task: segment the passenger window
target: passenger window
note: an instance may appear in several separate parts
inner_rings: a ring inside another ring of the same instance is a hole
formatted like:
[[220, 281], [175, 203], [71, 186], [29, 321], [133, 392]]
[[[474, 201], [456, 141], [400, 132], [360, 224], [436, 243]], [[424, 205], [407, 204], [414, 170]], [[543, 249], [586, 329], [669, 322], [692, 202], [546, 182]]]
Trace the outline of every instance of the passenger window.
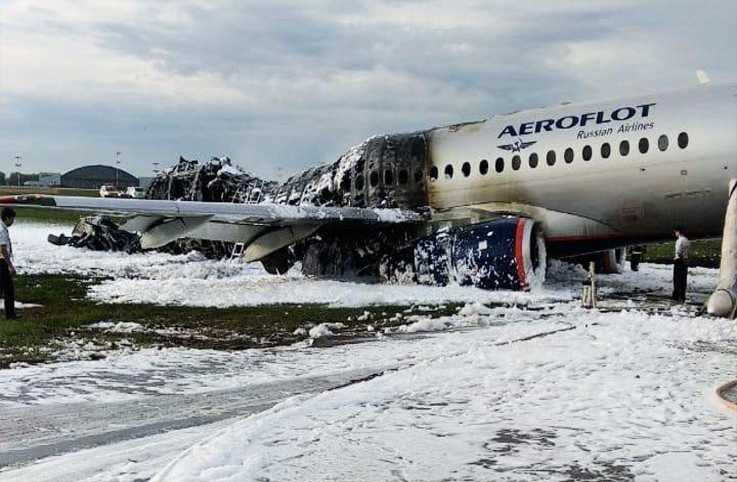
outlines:
[[547, 163], [549, 166], [553, 166], [556, 162], [556, 155], [555, 151], [551, 150], [552, 151], [548, 151], [546, 158]]
[[571, 164], [574, 158], [574, 152], [572, 148], [567, 148], [564, 153], [564, 158], [565, 162]]
[[630, 151], [630, 145], [628, 141], [626, 140], [622, 140], [619, 146], [619, 149], [620, 155], [624, 157], [628, 155]]
[[681, 149], [685, 149], [688, 145], [689, 141], [688, 133], [683, 132], [681, 133], [680, 133], [677, 140], [678, 144], [678, 145]]
[[377, 172], [373, 170], [370, 174], [370, 183], [371, 187], [375, 187], [378, 186], [379, 180], [379, 176]]
[[639, 149], [640, 153], [644, 154], [648, 152], [649, 148], [649, 142], [647, 138], [641, 138], [639, 142]]
[[529, 157], [529, 164], [530, 168], [536, 168], [538, 164], [538, 156], [536, 153], [532, 153]]
[[385, 170], [384, 177], [384, 181], [385, 185], [392, 185], [394, 181], [393, 176], [393, 172], [390, 170]]
[[484, 159], [480, 162], [479, 167], [479, 171], [481, 175], [485, 175], [488, 173], [489, 165], [488, 160]]
[[512, 158], [512, 169], [516, 171], [520, 169], [521, 165], [521, 157], [518, 155], [514, 155]]
[[400, 169], [398, 177], [398, 181], [400, 185], [405, 185], [407, 184], [409, 179], [408, 177], [408, 173], [406, 169]]
[[357, 191], [363, 190], [364, 186], [364, 178], [362, 174], [360, 174], [356, 176], [355, 181], [355, 186]]
[[464, 175], [464, 177], [468, 177], [470, 175], [471, 169], [470, 163], [466, 162], [462, 165], [462, 171]]
[[446, 180], [447, 179], [452, 179], [453, 175], [453, 166], [449, 164], [447, 165], [446, 166], [444, 172]]
[[611, 153], [611, 147], [609, 143], [603, 143], [601, 147], [601, 154], [602, 158], [607, 159], [610, 157]]
[[582, 154], [583, 160], [586, 161], [590, 161], [592, 157], [592, 150], [591, 146], [587, 145], [583, 148]]
[[504, 168], [504, 159], [502, 158], [497, 158], [495, 165], [495, 169], [497, 173], [499, 173], [503, 172]]
[[658, 139], [658, 147], [660, 151], [666, 151], [668, 147], [669, 143], [668, 137], [665, 135], [661, 135]]
[[439, 172], [437, 166], [432, 166], [430, 169], [429, 176], [432, 181], [434, 181], [438, 179]]
[[350, 192], [351, 188], [351, 184], [350, 171], [349, 171], [345, 173], [344, 174], [341, 181], [341, 189], [345, 192]]

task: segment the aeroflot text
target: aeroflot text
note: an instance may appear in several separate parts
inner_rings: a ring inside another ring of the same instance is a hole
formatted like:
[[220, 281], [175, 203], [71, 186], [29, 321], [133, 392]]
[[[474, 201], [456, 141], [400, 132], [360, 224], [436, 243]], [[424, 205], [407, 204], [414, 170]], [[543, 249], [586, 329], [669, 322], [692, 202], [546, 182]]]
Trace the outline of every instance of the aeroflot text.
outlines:
[[507, 125], [498, 136], [498, 139], [506, 135], [516, 137], [528, 134], [539, 133], [542, 131], [552, 131], [555, 129], [569, 129], [575, 127], [582, 127], [588, 124], [605, 124], [614, 121], [621, 122], [629, 120], [636, 116], [639, 112], [640, 118], [647, 118], [650, 113], [650, 109], [657, 103], [650, 103], [632, 107], [630, 106], [617, 108], [609, 114], [603, 111], [585, 113], [580, 116], [572, 115], [566, 116], [556, 119], [546, 119], [533, 122], [528, 122], [520, 124], [518, 128], [512, 125]]

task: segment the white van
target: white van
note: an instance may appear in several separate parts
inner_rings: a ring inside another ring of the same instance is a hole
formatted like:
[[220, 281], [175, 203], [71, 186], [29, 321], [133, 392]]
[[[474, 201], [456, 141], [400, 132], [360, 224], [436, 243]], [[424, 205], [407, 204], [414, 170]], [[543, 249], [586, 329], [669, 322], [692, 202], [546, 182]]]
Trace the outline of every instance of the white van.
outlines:
[[145, 197], [145, 191], [140, 187], [131, 186], [126, 189], [126, 194], [132, 198], [136, 198], [140, 199]]

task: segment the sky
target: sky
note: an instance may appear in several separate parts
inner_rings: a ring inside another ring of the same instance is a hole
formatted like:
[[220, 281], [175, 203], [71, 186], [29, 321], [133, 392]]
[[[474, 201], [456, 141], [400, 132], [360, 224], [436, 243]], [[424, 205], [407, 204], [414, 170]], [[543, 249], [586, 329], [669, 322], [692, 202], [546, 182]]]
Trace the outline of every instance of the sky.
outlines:
[[410, 131], [485, 118], [515, 110], [698, 85], [695, 71], [703, 68], [714, 83], [737, 81], [737, 2], [720, 0], [567, 0], [465, 0], [445, 1], [245, 0], [0, 0], [0, 172], [12, 172], [18, 156], [24, 172], [62, 172], [88, 164], [115, 165], [118, 151], [121, 168], [139, 176], [152, 176], [153, 169], [175, 164], [180, 156], [202, 160], [226, 155], [245, 170], [267, 179], [284, 179], [295, 171], [331, 161], [372, 135]]

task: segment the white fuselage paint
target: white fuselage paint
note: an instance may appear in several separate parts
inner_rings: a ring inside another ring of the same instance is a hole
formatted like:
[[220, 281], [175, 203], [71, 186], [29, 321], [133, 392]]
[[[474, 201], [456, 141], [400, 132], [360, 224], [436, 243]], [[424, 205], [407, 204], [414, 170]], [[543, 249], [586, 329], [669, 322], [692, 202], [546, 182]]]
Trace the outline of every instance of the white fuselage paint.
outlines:
[[[625, 240], [666, 238], [672, 235], [672, 226], [680, 224], [686, 226], [692, 236], [720, 235], [727, 201], [725, 193], [729, 179], [737, 175], [737, 84], [718, 86], [708, 85], [685, 91], [639, 96], [604, 102], [564, 105], [497, 116], [485, 121], [429, 130], [429, 173], [435, 165], [439, 174], [436, 180], [428, 179], [428, 201], [440, 217], [453, 218], [455, 213], [472, 210], [478, 212], [506, 211], [527, 214], [542, 222], [549, 242], [602, 238]], [[680, 148], [677, 139], [681, 133], [688, 135], [688, 146]], [[642, 137], [649, 141], [649, 150], [643, 154], [638, 148]], [[592, 148], [592, 160], [584, 161], [582, 153], [586, 145]], [[629, 155], [620, 155], [620, 142], [629, 141]], [[574, 150], [573, 162], [567, 163], [563, 157], [567, 148]], [[529, 157], [534, 152], [539, 158], [537, 168], [530, 168]], [[513, 155], [521, 156], [521, 166], [517, 171], [512, 168]], [[609, 143], [611, 153], [607, 159], [602, 157], [602, 146]], [[668, 144], [665, 150], [659, 149], [659, 137], [667, 136]], [[479, 167], [483, 159], [488, 162], [488, 173], [481, 175]], [[549, 150], [556, 154], [555, 165], [546, 162]], [[445, 178], [444, 171], [449, 164], [453, 170], [453, 178]], [[495, 169], [498, 158], [504, 160], [502, 173]], [[470, 173], [467, 177], [463, 171], [464, 162], [470, 163]], [[534, 143], [515, 152], [509, 151], [530, 142]]]

